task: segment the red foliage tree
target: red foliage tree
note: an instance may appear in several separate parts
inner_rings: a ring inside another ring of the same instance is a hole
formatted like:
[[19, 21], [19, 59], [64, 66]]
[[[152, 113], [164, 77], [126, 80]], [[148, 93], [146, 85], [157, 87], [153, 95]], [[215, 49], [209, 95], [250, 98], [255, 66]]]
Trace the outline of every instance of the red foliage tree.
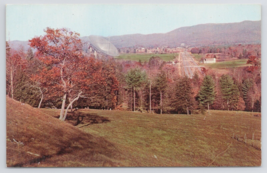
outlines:
[[248, 58], [247, 64], [251, 64], [252, 65], [246, 68], [248, 69], [245, 69], [249, 72], [252, 72], [258, 69], [258, 68], [260, 64], [258, 58], [255, 56], [249, 56], [249, 60]]
[[[7, 44], [7, 49], [6, 47], [7, 52], [6, 63], [6, 72], [7, 82], [9, 85], [9, 89], [11, 93], [10, 93], [12, 100], [14, 97], [14, 78], [17, 73], [18, 70], [23, 70], [25, 67], [25, 60], [21, 57], [23, 56], [23, 52], [19, 52], [14, 50], [10, 50], [8, 43]], [[9, 96], [9, 91], [8, 94]]]
[[[32, 77], [35, 80], [41, 82], [43, 86], [48, 88], [51, 96], [62, 96], [62, 103], [60, 115], [59, 119], [64, 121], [67, 115], [68, 110], [76, 100], [80, 98], [85, 90], [90, 90], [91, 84], [98, 81], [101, 81], [102, 77], [98, 75], [100, 70], [101, 63], [96, 61], [91, 58], [84, 57], [82, 53], [82, 44], [78, 33], [70, 31], [66, 29], [55, 29], [47, 28], [45, 31], [46, 35], [34, 38], [29, 41], [31, 47], [37, 49], [36, 57], [45, 65], [40, 71], [40, 72]], [[69, 99], [69, 103], [66, 110], [65, 109], [66, 101], [67, 97]]]

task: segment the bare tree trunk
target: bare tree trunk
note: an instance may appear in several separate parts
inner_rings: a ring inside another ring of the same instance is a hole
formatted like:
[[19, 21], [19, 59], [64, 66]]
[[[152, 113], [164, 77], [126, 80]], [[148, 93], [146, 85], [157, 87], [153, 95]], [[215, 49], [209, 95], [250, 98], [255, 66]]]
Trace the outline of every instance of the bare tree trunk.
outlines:
[[67, 116], [68, 110], [72, 105], [75, 101], [77, 101], [82, 93], [83, 92], [80, 92], [77, 97], [70, 102], [65, 111], [64, 115], [62, 119], [62, 121], [66, 121], [65, 120]]
[[42, 103], [43, 97], [43, 93], [40, 87], [39, 89], [41, 93], [41, 99], [38, 106], [38, 110], [40, 108]]
[[[71, 113], [73, 108], [72, 104], [71, 104], [70, 108], [71, 106]], [[69, 103], [70, 103], [72, 102], [71, 101], [69, 97]]]
[[150, 91], [149, 98], [149, 102], [150, 114], [151, 112], [151, 80], [150, 83]]
[[134, 110], [132, 111], [135, 111], [135, 86], [134, 89]]
[[208, 104], [208, 112], [209, 110], [209, 102]]
[[66, 97], [68, 95], [64, 94], [62, 102], [61, 110], [59, 119], [62, 120], [63, 120], [64, 112], [65, 109]]
[[187, 106], [187, 115], [189, 115], [189, 111]]
[[65, 63], [65, 59], [64, 58], [62, 65], [61, 63], [62, 66], [60, 70], [60, 74], [61, 80], [63, 84], [64, 90], [64, 96], [63, 97], [61, 110], [59, 119], [62, 120], [63, 119], [65, 107], [67, 94], [65, 90], [66, 88], [66, 83], [63, 78], [63, 68]]
[[10, 85], [11, 89], [11, 98], [13, 99], [14, 88], [13, 87], [13, 69], [11, 66], [11, 72], [10, 70], [11, 75], [10, 73], [11, 83], [11, 87]]
[[162, 91], [160, 91], [160, 114], [162, 114]]

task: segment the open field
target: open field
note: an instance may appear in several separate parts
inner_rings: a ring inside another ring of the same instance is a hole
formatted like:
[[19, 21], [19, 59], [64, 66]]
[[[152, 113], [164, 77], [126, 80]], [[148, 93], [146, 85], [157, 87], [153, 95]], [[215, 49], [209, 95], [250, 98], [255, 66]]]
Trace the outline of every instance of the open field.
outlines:
[[[130, 112], [115, 111], [83, 110], [84, 113], [95, 114], [108, 118], [110, 122], [103, 124], [88, 125], [84, 124], [78, 125], [79, 128], [88, 133], [97, 136], [101, 136], [115, 144], [119, 150], [127, 156], [125, 160], [133, 165], [130, 166], [259, 166], [261, 162], [260, 140], [261, 136], [261, 119], [246, 112], [211, 111], [211, 115], [207, 115], [207, 117], [198, 114], [189, 116], [185, 115], [163, 115], [149, 114]], [[246, 133], [247, 140], [252, 140], [252, 138], [254, 132], [254, 148], [248, 143], [240, 142]]]
[[22, 105], [18, 102], [7, 98], [7, 165], [10, 166], [122, 166], [261, 166], [261, 117], [256, 117], [252, 115], [257, 113], [226, 111], [210, 111], [206, 116], [199, 114], [190, 115], [166, 114], [162, 115], [124, 111], [119, 111], [83, 109], [68, 115], [67, 122], [62, 122], [55, 118], [59, 115], [59, 110], [55, 109], [35, 109], [27, 105]]
[[201, 59], [202, 57], [202, 54], [192, 54], [192, 55], [195, 59], [198, 63]]
[[238, 67], [247, 66], [246, 61], [247, 63], [247, 59], [239, 59], [241, 60], [236, 60], [228, 61], [218, 62], [211, 64], [202, 64], [206, 67], [213, 68], [233, 68]]
[[127, 60], [137, 61], [141, 60], [143, 62], [148, 62], [150, 58], [154, 56], [155, 57], [159, 57], [163, 60], [166, 61], [170, 61], [174, 59], [177, 54], [121, 54], [121, 55], [116, 58], [116, 59], [120, 59]]

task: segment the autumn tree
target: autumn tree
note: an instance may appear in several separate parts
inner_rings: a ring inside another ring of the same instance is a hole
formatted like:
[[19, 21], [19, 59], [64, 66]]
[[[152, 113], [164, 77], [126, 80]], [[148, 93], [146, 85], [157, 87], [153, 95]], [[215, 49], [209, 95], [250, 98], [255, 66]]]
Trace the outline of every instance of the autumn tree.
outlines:
[[[62, 103], [61, 108], [60, 115], [59, 119], [64, 121], [67, 115], [68, 110], [72, 105], [76, 101], [80, 98], [85, 90], [90, 90], [91, 84], [95, 82], [100, 81], [101, 77], [98, 73], [101, 69], [101, 63], [93, 61], [90, 63], [88, 58], [83, 56], [82, 51], [82, 44], [78, 33], [70, 31], [66, 29], [57, 29], [47, 28], [44, 36], [35, 37], [29, 41], [31, 47], [37, 49], [36, 57], [45, 65], [40, 71], [34, 78], [39, 81], [41, 81], [44, 87], [49, 87], [50, 91], [50, 95], [60, 95], [62, 98]], [[69, 103], [65, 111], [66, 101], [69, 97]]]
[[250, 64], [252, 66], [247, 67], [247, 71], [249, 72], [253, 72], [258, 69], [259, 69], [260, 63], [260, 61], [257, 56], [250, 56], [248, 60], [247, 59], [247, 64]]
[[14, 98], [14, 84], [15, 80], [14, 80], [16, 75], [17, 75], [19, 70], [23, 70], [25, 67], [25, 62], [22, 58], [23, 52], [19, 52], [14, 50], [10, 50], [8, 43], [6, 42], [7, 43], [6, 48], [7, 52], [6, 65], [6, 73], [8, 81], [10, 94], [12, 99]]
[[33, 52], [31, 48], [30, 47], [27, 51], [27, 55], [26, 58], [28, 61], [33, 60], [34, 56]]

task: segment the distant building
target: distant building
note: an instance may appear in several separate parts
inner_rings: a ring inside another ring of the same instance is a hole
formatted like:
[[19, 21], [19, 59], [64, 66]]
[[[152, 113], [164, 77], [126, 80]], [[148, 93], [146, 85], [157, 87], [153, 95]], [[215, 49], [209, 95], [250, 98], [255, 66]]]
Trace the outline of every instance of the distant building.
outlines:
[[204, 58], [203, 62], [205, 63], [203, 64], [208, 63], [216, 63], [216, 58]]

